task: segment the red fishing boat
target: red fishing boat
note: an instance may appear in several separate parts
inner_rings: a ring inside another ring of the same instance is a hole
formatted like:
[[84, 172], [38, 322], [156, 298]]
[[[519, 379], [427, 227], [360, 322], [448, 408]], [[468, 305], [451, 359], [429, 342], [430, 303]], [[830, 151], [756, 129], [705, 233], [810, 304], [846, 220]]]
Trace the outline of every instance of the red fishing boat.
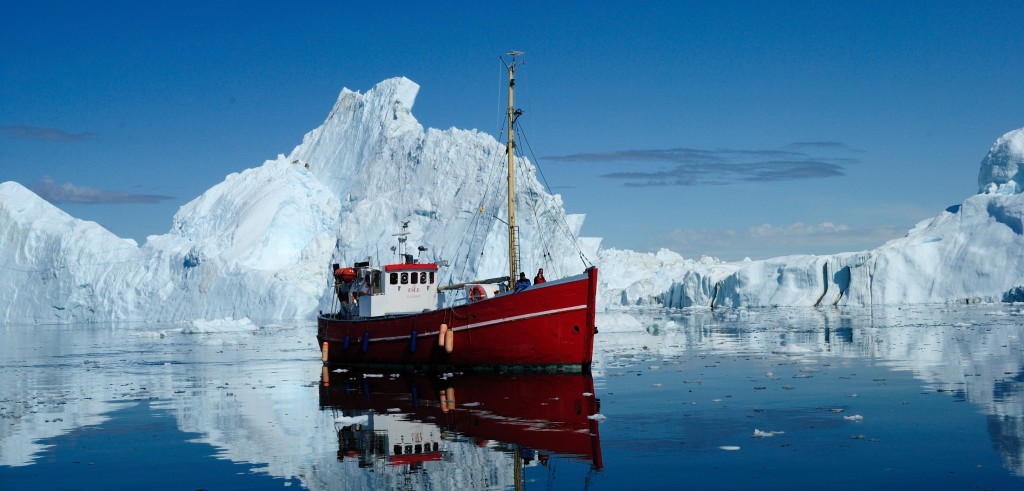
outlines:
[[[514, 133], [511, 129], [521, 112], [513, 108], [514, 74], [518, 52], [511, 52], [512, 62], [506, 65], [509, 77], [508, 108], [508, 188], [509, 276], [442, 286], [438, 284], [438, 263], [418, 263], [406, 250], [407, 228], [398, 234], [398, 262], [377, 267], [363, 261], [344, 268], [334, 265], [335, 285], [338, 299], [337, 310], [318, 315], [318, 339], [324, 363], [429, 368], [457, 367], [475, 369], [556, 369], [573, 371], [590, 370], [595, 332], [595, 302], [597, 286], [597, 269], [591, 266], [579, 274], [517, 289], [516, 278], [518, 269], [517, 232], [515, 213]], [[465, 298], [454, 302], [441, 298], [442, 291], [465, 291]]]

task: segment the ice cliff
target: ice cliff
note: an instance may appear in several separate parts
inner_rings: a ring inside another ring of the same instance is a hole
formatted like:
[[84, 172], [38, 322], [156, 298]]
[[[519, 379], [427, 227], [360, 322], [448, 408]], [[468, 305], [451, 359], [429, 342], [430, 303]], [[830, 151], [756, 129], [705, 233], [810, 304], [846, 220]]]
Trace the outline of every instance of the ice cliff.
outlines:
[[[166, 235], [150, 236], [143, 245], [116, 236], [95, 223], [74, 219], [15, 182], [0, 183], [0, 322], [175, 321], [230, 318], [264, 320], [311, 317], [329, 304], [328, 265], [369, 259], [378, 264], [394, 261], [394, 235], [408, 221], [410, 252], [426, 260], [448, 260], [449, 266], [440, 270], [443, 283], [506, 275], [503, 175], [504, 144], [479, 131], [424, 129], [410, 113], [419, 87], [407, 78], [385, 80], [363, 94], [344, 89], [323, 124], [309, 133], [291, 153], [228, 177], [180, 209]], [[794, 256], [726, 264], [713, 258], [686, 259], [666, 249], [654, 254], [600, 248], [600, 239], [579, 237], [583, 215], [566, 215], [560, 196], [547, 193], [536, 179], [534, 166], [522, 158], [517, 163], [523, 271], [544, 267], [550, 279], [583, 271], [587, 257], [601, 268], [601, 308], [661, 303], [670, 307], [925, 303], [959, 301], [1000, 301], [1010, 288], [1024, 283], [1024, 202], [1021, 193], [1024, 129], [1008, 133], [998, 140], [981, 165], [978, 194], [917, 225], [907, 236], [870, 251], [821, 256]]]

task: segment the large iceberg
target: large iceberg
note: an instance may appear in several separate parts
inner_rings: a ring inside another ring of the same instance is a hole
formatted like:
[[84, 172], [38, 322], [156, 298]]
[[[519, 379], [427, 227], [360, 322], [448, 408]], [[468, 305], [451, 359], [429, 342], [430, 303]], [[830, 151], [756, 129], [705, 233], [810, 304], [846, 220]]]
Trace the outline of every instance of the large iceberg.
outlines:
[[[0, 186], [0, 322], [166, 321], [309, 318], [330, 305], [328, 265], [370, 259], [377, 264], [394, 261], [393, 235], [407, 221], [410, 245], [423, 247], [420, 259], [449, 262], [441, 271], [441, 282], [449, 283], [508, 274], [502, 180], [505, 149], [494, 137], [477, 131], [424, 129], [410, 113], [419, 87], [407, 78], [385, 80], [363, 94], [344, 89], [323, 124], [309, 133], [291, 153], [228, 177], [180, 209], [167, 234], [148, 237], [144, 245], [116, 236], [95, 223], [74, 219], [14, 181]], [[600, 239], [579, 237], [584, 216], [566, 214], [560, 196], [547, 193], [526, 158], [517, 162], [517, 188], [522, 209], [518, 215], [524, 272], [543, 267], [551, 278], [579, 273], [593, 260], [601, 269], [600, 309], [647, 304], [684, 307], [926, 303], [960, 301], [1000, 301], [1013, 287], [1024, 284], [1024, 203], [1021, 192], [1024, 129], [1007, 133], [994, 144], [979, 172], [979, 194], [917, 225], [908, 235], [870, 251], [821, 256], [797, 256], [729, 263], [712, 258], [686, 259], [666, 249], [654, 254], [600, 248]]]

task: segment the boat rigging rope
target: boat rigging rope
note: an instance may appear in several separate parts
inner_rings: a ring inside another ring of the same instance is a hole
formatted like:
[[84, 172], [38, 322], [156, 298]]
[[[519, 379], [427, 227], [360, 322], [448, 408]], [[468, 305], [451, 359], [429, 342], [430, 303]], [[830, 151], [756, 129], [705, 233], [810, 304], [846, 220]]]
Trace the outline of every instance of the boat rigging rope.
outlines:
[[[566, 220], [565, 212], [557, 214], [561, 219], [557, 224], [562, 227], [562, 233], [564, 233], [578, 253], [585, 267], [589, 267], [593, 265], [586, 256], [579, 245], [577, 238], [568, 224]], [[541, 168], [540, 163], [534, 152], [524, 131], [521, 124], [518, 124], [519, 129], [518, 133], [522, 138], [533, 160], [534, 165], [537, 169], [546, 190], [550, 196], [554, 194]]]
[[[498, 142], [509, 131], [515, 131], [520, 140], [525, 143], [537, 171], [540, 175], [543, 187], [548, 193], [548, 200], [534, 193], [522, 197], [530, 201], [533, 216], [538, 228], [541, 224], [540, 216], [548, 212], [553, 212], [557, 217], [554, 221], [555, 228], [566, 237], [577, 252], [584, 267], [592, 266], [579, 244], [578, 239], [568, 223], [564, 210], [559, 208], [555, 202], [551, 188], [540, 166], [537, 158], [517, 118], [514, 121], [513, 129], [508, 128], [507, 109], [501, 105], [502, 92], [508, 88], [504, 78], [507, 68], [502, 62], [499, 66], [498, 81], [498, 123]], [[471, 257], [476, 252], [478, 240], [481, 257], [487, 242], [487, 237], [496, 220], [502, 221], [497, 214], [503, 206], [496, 203], [495, 193], [490, 192], [498, 187], [498, 171], [505, 168], [497, 161], [505, 156], [505, 152], [495, 152], [495, 162], [489, 166], [490, 171], [484, 182], [484, 188], [477, 209], [472, 212], [474, 216], [466, 227], [454, 254], [458, 258], [464, 244], [466, 249], [461, 270], [457, 276], [464, 278], [471, 262]], [[540, 233], [538, 247], [543, 254], [543, 262], [551, 262], [553, 258], [551, 251], [554, 245], [556, 234], [550, 233]], [[519, 145], [512, 150], [517, 153], [518, 165], [523, 168], [520, 174], [529, 175], [527, 161]], [[494, 213], [483, 213], [493, 207]], [[544, 206], [544, 210], [538, 211], [537, 206]], [[455, 273], [449, 275], [450, 283]], [[528, 97], [522, 101], [529, 103]]]
[[483, 247], [486, 242], [487, 233], [497, 216], [487, 215], [480, 211], [488, 208], [493, 204], [487, 201], [494, 201], [494, 193], [490, 191], [496, 187], [499, 179], [500, 161], [505, 157], [503, 153], [495, 152], [493, 164], [487, 166], [490, 172], [484, 181], [485, 185], [476, 209], [472, 211], [473, 215], [471, 222], [455, 251], [457, 257], [463, 245], [469, 240], [461, 270], [459, 274], [461, 278], [465, 278], [466, 271], [470, 263], [470, 257], [474, 252], [474, 244], [482, 234], [480, 249], [480, 253], [483, 254]]
[[[552, 260], [551, 247], [555, 237], [555, 234], [546, 234], [542, 233], [540, 236], [544, 262], [550, 263]], [[541, 202], [538, 195], [534, 193], [530, 193], [530, 197], [535, 199], [533, 201], [533, 206], [529, 206], [533, 214], [537, 228], [539, 229], [541, 225], [540, 217], [538, 214], [538, 206]], [[527, 174], [527, 162], [524, 157], [519, 160], [524, 175]], [[547, 205], [545, 211], [551, 207], [551, 203], [543, 203]], [[519, 134], [522, 136], [520, 130]]]

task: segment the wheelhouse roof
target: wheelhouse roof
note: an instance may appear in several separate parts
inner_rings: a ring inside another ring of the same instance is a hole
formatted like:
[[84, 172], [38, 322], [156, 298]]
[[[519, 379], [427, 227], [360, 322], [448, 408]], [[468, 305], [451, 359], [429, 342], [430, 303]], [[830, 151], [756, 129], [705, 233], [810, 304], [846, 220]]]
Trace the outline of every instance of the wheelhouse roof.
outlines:
[[438, 268], [437, 264], [431, 263], [424, 263], [420, 264], [393, 264], [384, 266], [384, 271], [388, 272], [393, 271], [407, 271], [411, 270], [436, 271]]

